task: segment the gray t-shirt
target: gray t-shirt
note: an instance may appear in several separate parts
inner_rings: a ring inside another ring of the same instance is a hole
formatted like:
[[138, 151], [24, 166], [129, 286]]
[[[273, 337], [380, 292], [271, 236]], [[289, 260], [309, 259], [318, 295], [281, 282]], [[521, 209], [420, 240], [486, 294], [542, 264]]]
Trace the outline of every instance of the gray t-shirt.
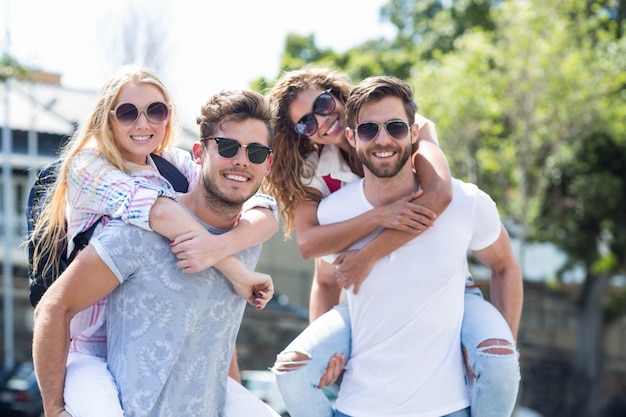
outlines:
[[[122, 284], [107, 297], [107, 334], [108, 366], [117, 383], [126, 417], [200, 416], [204, 417], [221, 416], [224, 407], [228, 368], [243, 314], [246, 301], [235, 293], [230, 283], [215, 267], [195, 274], [186, 274], [176, 267], [177, 258], [172, 252], [167, 238], [115, 220], [110, 222], [92, 242], [100, 256]], [[256, 266], [261, 248], [261, 244], [238, 253], [237, 257], [251, 270]], [[207, 226], [207, 230], [214, 234], [225, 232]]]

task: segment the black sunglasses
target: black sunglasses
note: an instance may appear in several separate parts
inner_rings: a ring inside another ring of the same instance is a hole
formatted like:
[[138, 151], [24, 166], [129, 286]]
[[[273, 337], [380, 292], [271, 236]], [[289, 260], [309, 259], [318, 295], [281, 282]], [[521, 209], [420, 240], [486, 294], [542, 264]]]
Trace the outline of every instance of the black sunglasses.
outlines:
[[[355, 130], [360, 140], [364, 142], [368, 142], [376, 138], [380, 132], [381, 124], [379, 123], [370, 121], [359, 124]], [[409, 127], [408, 123], [402, 120], [391, 120], [384, 123], [384, 127], [390, 136], [397, 140], [402, 140], [406, 138], [409, 132]]]
[[247, 156], [250, 162], [256, 164], [262, 164], [272, 152], [272, 148], [256, 143], [245, 145], [233, 139], [218, 137], [204, 137], [201, 141], [213, 140], [217, 143], [219, 155], [225, 158], [233, 158], [238, 152], [241, 147], [245, 148], [247, 152]]
[[111, 110], [118, 122], [123, 125], [132, 125], [137, 121], [142, 113], [146, 116], [147, 120], [151, 123], [156, 124], [164, 122], [168, 118], [169, 112], [169, 108], [165, 103], [156, 101], [151, 103], [147, 106], [143, 108], [139, 108], [133, 103], [119, 103], [114, 110]]
[[312, 136], [317, 131], [318, 127], [317, 121], [314, 114], [326, 116], [332, 113], [335, 109], [336, 105], [335, 100], [329, 89], [321, 93], [314, 101], [312, 112], [305, 115], [295, 124], [295, 131], [299, 134], [308, 137]]

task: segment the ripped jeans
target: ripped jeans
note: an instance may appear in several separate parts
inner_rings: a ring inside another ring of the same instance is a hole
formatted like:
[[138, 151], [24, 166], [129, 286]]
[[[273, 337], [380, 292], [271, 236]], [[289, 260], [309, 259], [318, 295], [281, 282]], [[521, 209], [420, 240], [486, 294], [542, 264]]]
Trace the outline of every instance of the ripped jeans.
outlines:
[[[511, 417], [516, 402], [520, 378], [519, 363], [517, 353], [509, 326], [496, 308], [482, 297], [481, 291], [477, 288], [467, 288], [464, 299], [465, 305], [461, 336], [462, 343], [467, 353], [467, 360], [476, 376], [471, 387], [471, 405], [470, 409], [472, 417]], [[349, 359], [351, 350], [350, 319], [347, 304], [340, 304], [314, 321], [279, 354], [273, 368], [280, 391], [291, 417], [333, 417], [334, 411], [327, 397], [317, 386], [330, 358], [336, 353], [345, 354]], [[293, 360], [292, 353], [299, 354], [301, 360]]]

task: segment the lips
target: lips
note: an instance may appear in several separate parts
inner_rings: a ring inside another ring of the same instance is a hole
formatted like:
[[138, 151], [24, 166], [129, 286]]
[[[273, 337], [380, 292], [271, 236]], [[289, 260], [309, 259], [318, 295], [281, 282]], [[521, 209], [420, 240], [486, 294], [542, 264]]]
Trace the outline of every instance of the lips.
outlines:
[[338, 116], [330, 127], [325, 134], [325, 136], [328, 136], [336, 134], [339, 128], [340, 123], [339, 118]]
[[396, 154], [394, 153], [396, 152], [388, 151], [383, 151], [379, 152], [373, 152], [373, 154], [375, 157], [383, 159], [388, 158]]
[[250, 180], [246, 176], [238, 174], [229, 173], [224, 175], [225, 177], [226, 178], [230, 180], [245, 183], [243, 182], [247, 182]]
[[152, 135], [131, 135], [130, 137], [132, 141], [141, 143], [149, 141], [152, 137]]

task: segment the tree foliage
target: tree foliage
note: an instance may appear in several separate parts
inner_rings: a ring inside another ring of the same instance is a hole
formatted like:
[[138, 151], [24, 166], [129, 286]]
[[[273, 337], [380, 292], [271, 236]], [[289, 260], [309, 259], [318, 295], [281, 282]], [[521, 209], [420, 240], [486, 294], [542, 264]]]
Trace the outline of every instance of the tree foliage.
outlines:
[[5, 54], [0, 58], [0, 83], [3, 83], [8, 80], [14, 78], [27, 79], [29, 76], [29, 71], [19, 63], [16, 59], [9, 55]]

